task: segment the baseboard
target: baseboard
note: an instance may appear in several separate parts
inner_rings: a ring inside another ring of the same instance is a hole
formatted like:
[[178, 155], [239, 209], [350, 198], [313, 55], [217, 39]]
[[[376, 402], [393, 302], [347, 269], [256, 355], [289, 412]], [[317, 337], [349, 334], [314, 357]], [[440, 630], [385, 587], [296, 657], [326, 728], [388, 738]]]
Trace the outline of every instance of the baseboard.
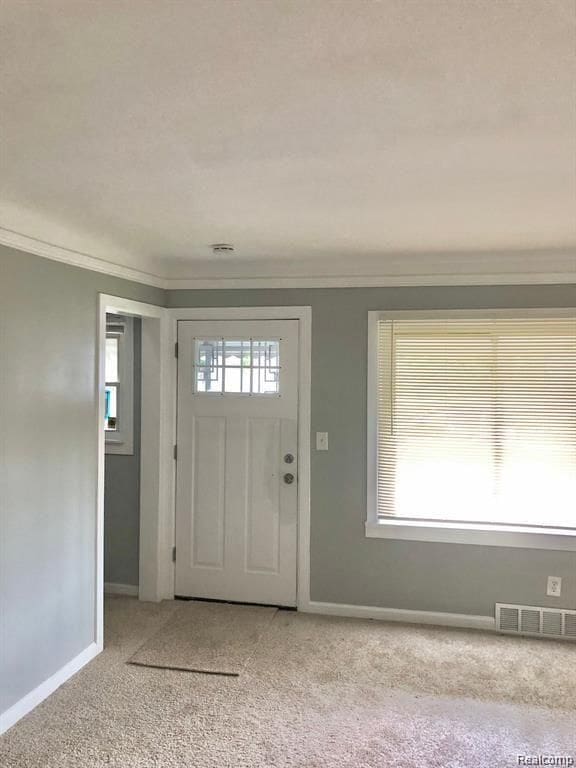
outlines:
[[5, 732], [31, 711], [101, 652], [102, 648], [97, 643], [93, 643], [54, 674], [0, 715], [0, 734]]
[[134, 585], [106, 582], [104, 585], [104, 590], [105, 594], [112, 594], [130, 596], [139, 596], [139, 587]]
[[348, 617], [371, 619], [386, 621], [477, 629], [496, 631], [495, 617], [486, 616], [399, 609], [333, 603], [314, 601], [310, 601], [297, 609], [303, 612]]

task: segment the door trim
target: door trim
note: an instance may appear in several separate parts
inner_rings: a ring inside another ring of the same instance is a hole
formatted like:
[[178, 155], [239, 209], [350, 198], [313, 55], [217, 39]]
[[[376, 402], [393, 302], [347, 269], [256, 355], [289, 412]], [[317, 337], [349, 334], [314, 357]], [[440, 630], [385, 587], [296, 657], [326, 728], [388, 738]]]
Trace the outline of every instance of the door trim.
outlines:
[[[298, 529], [297, 582], [297, 609], [304, 610], [310, 603], [310, 481], [311, 387], [311, 333], [312, 311], [310, 306], [261, 306], [257, 307], [231, 307], [183, 308], [166, 310], [171, 320], [172, 346], [177, 342], [177, 321], [224, 320], [284, 320], [293, 319], [299, 321], [298, 422], [299, 469], [297, 523]], [[171, 541], [170, 550], [175, 541], [175, 471], [172, 475], [172, 500], [170, 519], [160, 520], [159, 531], [163, 530], [165, 534], [164, 541]], [[173, 434], [176, 435], [176, 359], [173, 358], [171, 375], [173, 400], [169, 408], [173, 416]], [[174, 598], [175, 567], [171, 560], [163, 559], [160, 565], [169, 568], [162, 582], [171, 585], [171, 594], [162, 596]]]
[[106, 312], [140, 317], [142, 322], [141, 457], [139, 575], [138, 595], [140, 600], [155, 601], [174, 596], [166, 582], [166, 567], [163, 561], [172, 559], [164, 553], [173, 543], [164, 543], [160, 522], [170, 516], [173, 503], [173, 463], [171, 459], [175, 415], [171, 411], [173, 401], [172, 390], [171, 321], [165, 308], [116, 296], [101, 293], [98, 298], [96, 391], [97, 403], [97, 501], [96, 524], [95, 625], [95, 642], [101, 650], [103, 643], [104, 547], [104, 468], [105, 462], [104, 403]]

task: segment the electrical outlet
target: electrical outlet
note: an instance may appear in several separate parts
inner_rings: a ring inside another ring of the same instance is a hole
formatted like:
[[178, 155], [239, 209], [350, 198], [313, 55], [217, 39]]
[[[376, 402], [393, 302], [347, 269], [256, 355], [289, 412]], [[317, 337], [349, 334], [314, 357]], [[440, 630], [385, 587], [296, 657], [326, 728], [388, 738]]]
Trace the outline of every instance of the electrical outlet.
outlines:
[[547, 596], [559, 597], [561, 594], [562, 578], [557, 576], [548, 576], [547, 583]]
[[316, 432], [316, 450], [321, 451], [328, 451], [328, 432]]

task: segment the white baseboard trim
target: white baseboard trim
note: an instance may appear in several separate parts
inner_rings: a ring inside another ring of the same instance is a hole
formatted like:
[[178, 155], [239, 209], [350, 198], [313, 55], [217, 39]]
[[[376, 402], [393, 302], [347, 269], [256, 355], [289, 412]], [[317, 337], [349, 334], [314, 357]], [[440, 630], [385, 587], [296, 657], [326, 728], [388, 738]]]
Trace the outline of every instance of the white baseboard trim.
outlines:
[[385, 621], [443, 626], [496, 631], [495, 617], [485, 616], [389, 608], [311, 601], [298, 608], [303, 612], [337, 616], [380, 620]]
[[4, 733], [48, 697], [70, 678], [102, 651], [102, 647], [96, 643], [93, 643], [54, 674], [0, 715], [0, 734]]
[[104, 590], [105, 594], [112, 594], [130, 596], [139, 596], [139, 587], [133, 585], [117, 583], [106, 582], [104, 585]]

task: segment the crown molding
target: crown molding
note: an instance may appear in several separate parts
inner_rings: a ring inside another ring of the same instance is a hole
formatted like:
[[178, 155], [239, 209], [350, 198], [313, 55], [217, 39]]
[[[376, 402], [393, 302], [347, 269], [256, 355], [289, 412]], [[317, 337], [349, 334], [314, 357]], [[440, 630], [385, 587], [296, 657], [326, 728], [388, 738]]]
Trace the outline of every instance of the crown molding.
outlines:
[[252, 277], [213, 277], [168, 279], [163, 282], [166, 290], [188, 289], [193, 290], [238, 289], [303, 288], [339, 288], [453, 286], [566, 284], [576, 284], [576, 273], [552, 272], [548, 273], [450, 273], [391, 275], [296, 276]]
[[[167, 290], [187, 289], [191, 290], [301, 288], [337, 288], [500, 285], [576, 284], [576, 255], [564, 255], [555, 264], [561, 268], [551, 271], [522, 271], [522, 257], [517, 257], [514, 262], [515, 271], [499, 272], [495, 269], [495, 260], [485, 256], [486, 271], [465, 272], [465, 260], [454, 259], [451, 270], [440, 256], [436, 261], [427, 257], [411, 256], [411, 273], [375, 273], [307, 275], [273, 274], [262, 276], [251, 274], [242, 274], [242, 263], [236, 263], [237, 275], [230, 276], [165, 277], [118, 264], [81, 252], [63, 247], [4, 228], [0, 227], [0, 244], [39, 256], [89, 270]], [[437, 272], [430, 271], [431, 267], [437, 266]], [[417, 270], [419, 258], [421, 271]]]
[[91, 255], [60, 246], [4, 228], [0, 227], [0, 244], [18, 250], [85, 269], [136, 282], [164, 289], [166, 281], [159, 276], [111, 262]]

